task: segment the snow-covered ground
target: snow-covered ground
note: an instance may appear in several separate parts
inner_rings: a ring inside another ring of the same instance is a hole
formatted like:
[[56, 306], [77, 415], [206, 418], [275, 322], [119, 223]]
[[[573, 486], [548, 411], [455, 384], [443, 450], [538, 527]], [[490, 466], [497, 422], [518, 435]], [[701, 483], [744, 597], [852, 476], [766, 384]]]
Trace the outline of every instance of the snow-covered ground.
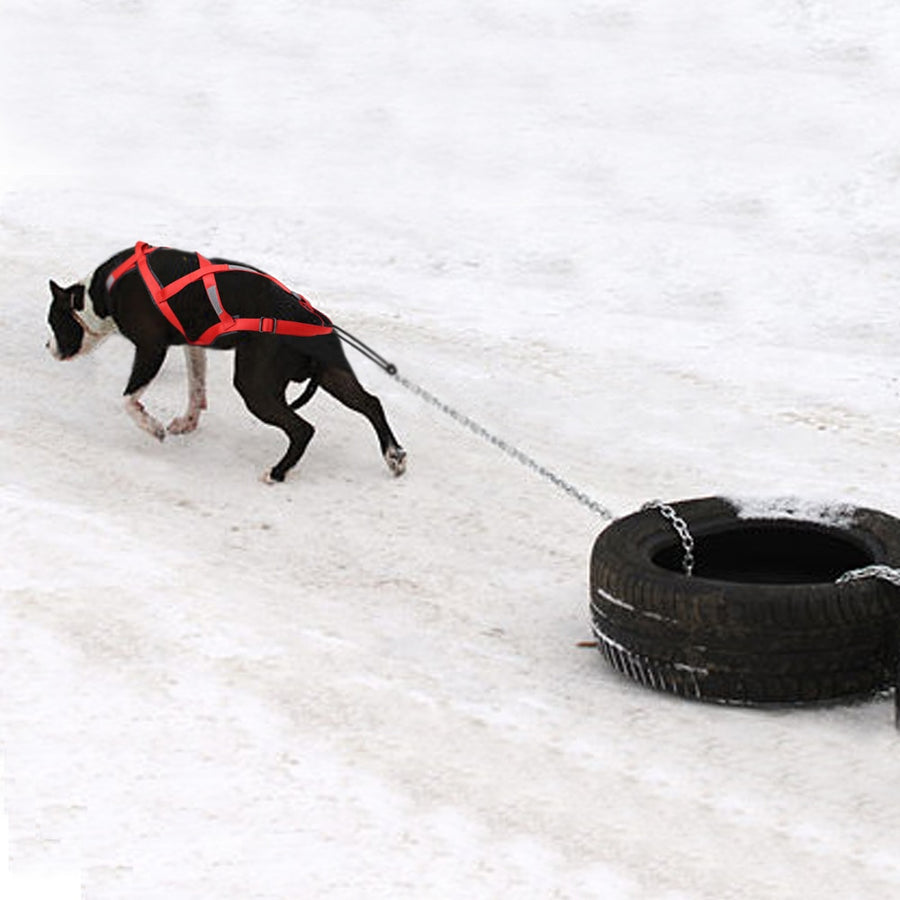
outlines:
[[[624, 515], [654, 496], [672, 500], [714, 494], [849, 502], [900, 515], [900, 328], [900, 7], [885, 0], [640, 0], [141, 2], [3, 0], [0, 36], [0, 284], [2, 288], [0, 551], [0, 892], [11, 899], [306, 898], [890, 898], [900, 896], [900, 744], [889, 698], [861, 705], [774, 712], [721, 708], [655, 694], [616, 675], [588, 648], [587, 555], [603, 521], [355, 355], [358, 374], [381, 398], [411, 460], [403, 480], [389, 477], [367, 424], [320, 394], [307, 410], [319, 431], [305, 458], [282, 487], [256, 480], [283, 450], [283, 437], [250, 418], [230, 385], [230, 355], [211, 356], [210, 407], [197, 434], [155, 443], [120, 409], [131, 347], [115, 337], [91, 357], [60, 365], [44, 351], [48, 277], [69, 283], [137, 239], [245, 259], [282, 278], [397, 364], [401, 372]], [[162, 418], [182, 412], [185, 370], [176, 352], [145, 399]]]

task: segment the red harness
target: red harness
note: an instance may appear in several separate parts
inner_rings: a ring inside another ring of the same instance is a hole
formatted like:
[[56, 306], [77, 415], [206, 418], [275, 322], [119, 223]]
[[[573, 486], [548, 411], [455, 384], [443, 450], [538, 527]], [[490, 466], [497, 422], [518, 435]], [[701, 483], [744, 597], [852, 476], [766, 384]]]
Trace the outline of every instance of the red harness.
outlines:
[[[152, 298], [161, 312], [174, 327], [187, 339], [184, 329], [169, 304], [169, 300], [190, 284], [202, 280], [210, 302], [220, 321], [207, 329], [196, 339], [187, 343], [207, 346], [223, 334], [244, 331], [308, 337], [332, 333], [332, 325], [299, 294], [292, 291], [272, 276], [258, 270], [234, 264], [214, 264], [197, 253], [199, 268], [163, 286], [150, 267], [148, 257], [156, 248], [144, 242], [137, 242], [134, 254], [113, 270], [106, 280], [107, 293], [111, 290], [116, 281], [128, 272], [137, 268]], [[252, 318], [234, 317], [223, 308], [216, 283], [216, 274], [231, 271], [249, 272], [268, 279], [280, 288], [294, 296], [304, 309], [320, 320], [320, 325], [268, 317]]]

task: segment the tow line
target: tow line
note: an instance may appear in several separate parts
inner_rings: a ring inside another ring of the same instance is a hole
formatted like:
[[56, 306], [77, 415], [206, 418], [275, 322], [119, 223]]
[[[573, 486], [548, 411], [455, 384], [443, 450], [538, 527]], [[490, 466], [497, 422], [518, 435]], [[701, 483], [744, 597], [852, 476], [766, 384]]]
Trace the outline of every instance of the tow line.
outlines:
[[387, 360], [364, 342], [338, 326], [334, 325], [335, 330], [341, 339], [368, 358], [407, 389], [447, 415], [458, 423], [551, 483], [600, 517], [611, 521], [617, 517], [604, 505], [512, 444], [493, 433], [463, 413], [442, 401], [429, 391], [401, 375], [395, 365]]

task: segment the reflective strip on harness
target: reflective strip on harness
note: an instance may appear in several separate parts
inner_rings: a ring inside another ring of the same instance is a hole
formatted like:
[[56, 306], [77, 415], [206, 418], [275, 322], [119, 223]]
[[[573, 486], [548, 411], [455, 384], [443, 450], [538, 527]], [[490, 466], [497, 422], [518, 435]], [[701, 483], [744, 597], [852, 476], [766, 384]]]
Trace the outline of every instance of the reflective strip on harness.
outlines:
[[[203, 277], [203, 281], [207, 295], [214, 310], [221, 320], [225, 313], [220, 300], [217, 286], [214, 274], [206, 273]], [[198, 262], [201, 264], [201, 268], [210, 266], [210, 264], [198, 254]]]
[[[316, 325], [292, 320], [267, 317], [234, 317], [223, 308], [216, 280], [216, 273], [239, 271], [255, 274], [267, 279], [292, 296], [311, 314], [322, 317], [302, 295], [292, 291], [271, 275], [249, 267], [224, 263], [214, 264], [197, 253], [198, 268], [163, 287], [150, 267], [148, 256], [157, 249], [144, 242], [137, 242], [134, 254], [114, 269], [105, 282], [108, 293], [119, 278], [136, 268], [158, 309], [190, 344], [203, 345], [211, 343], [223, 334], [244, 331], [306, 337], [330, 334], [333, 329], [329, 324]], [[193, 341], [189, 340], [179, 320], [170, 307], [169, 300], [185, 288], [199, 280], [203, 281], [209, 302], [220, 320]]]

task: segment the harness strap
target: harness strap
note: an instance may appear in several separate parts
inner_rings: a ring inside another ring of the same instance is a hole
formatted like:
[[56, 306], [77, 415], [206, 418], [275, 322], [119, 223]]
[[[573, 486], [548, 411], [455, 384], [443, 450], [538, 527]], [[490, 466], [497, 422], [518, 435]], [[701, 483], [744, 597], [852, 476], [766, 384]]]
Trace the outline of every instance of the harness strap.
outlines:
[[187, 339], [184, 330], [168, 301], [189, 285], [202, 280], [208, 298], [219, 319], [218, 323], [210, 327], [195, 340], [187, 343], [202, 345], [210, 344], [223, 334], [238, 331], [250, 331], [283, 335], [307, 337], [332, 333], [332, 326], [323, 324], [319, 325], [269, 317], [234, 317], [222, 306], [215, 275], [224, 272], [240, 271], [255, 274], [268, 279], [282, 290], [292, 295], [310, 313], [324, 319], [302, 295], [292, 291], [271, 275], [249, 267], [224, 263], [214, 264], [198, 253], [198, 268], [167, 285], [163, 286], [150, 266], [148, 256], [157, 249], [144, 242], [137, 242], [134, 254], [114, 269], [106, 279], [107, 293], [123, 275], [137, 268], [155, 304], [168, 321]]

